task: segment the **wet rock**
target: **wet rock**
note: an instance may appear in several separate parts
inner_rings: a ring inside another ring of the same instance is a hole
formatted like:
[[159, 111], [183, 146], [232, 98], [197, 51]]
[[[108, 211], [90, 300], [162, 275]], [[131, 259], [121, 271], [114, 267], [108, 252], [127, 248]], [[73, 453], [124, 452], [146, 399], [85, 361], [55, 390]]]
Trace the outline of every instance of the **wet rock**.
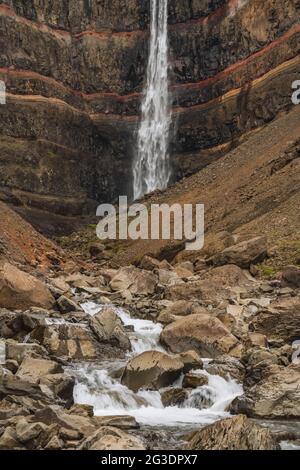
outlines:
[[157, 390], [170, 385], [179, 377], [185, 365], [178, 359], [158, 351], [147, 351], [131, 359], [127, 364], [121, 379], [122, 383], [132, 390], [136, 392], [141, 388], [144, 388]]
[[186, 373], [194, 369], [202, 369], [203, 367], [203, 362], [200, 356], [196, 351], [192, 350], [188, 351], [186, 351], [181, 353], [177, 355], [175, 355], [184, 365], [183, 372]]
[[65, 296], [61, 296], [57, 301], [57, 304], [59, 309], [62, 314], [73, 312], [78, 312], [82, 311], [82, 308], [77, 303]]
[[101, 312], [90, 318], [89, 324], [91, 328], [95, 334], [99, 342], [105, 343], [109, 343], [112, 345], [124, 350], [131, 350], [131, 343], [120, 318], [111, 308], [104, 308]]
[[179, 406], [183, 404], [184, 402], [188, 397], [188, 392], [185, 390], [181, 388], [171, 388], [173, 389], [165, 390], [161, 395], [161, 399], [164, 407]]
[[0, 307], [4, 307], [10, 309], [27, 309], [33, 306], [43, 307], [50, 310], [53, 306], [55, 301], [48, 288], [39, 280], [29, 274], [22, 271], [9, 263], [6, 262], [0, 266]]
[[211, 425], [206, 427], [195, 433], [188, 443], [186, 447], [187, 450], [277, 450], [278, 447], [269, 430], [254, 423], [242, 415], [219, 421]]
[[271, 365], [265, 368], [262, 375], [256, 384], [251, 387], [247, 387], [244, 395], [236, 398], [231, 405], [231, 411], [235, 413], [243, 413], [250, 417], [270, 419], [276, 419], [280, 418], [285, 419], [299, 419], [300, 415], [300, 390], [299, 386], [300, 380], [300, 365], [291, 365], [286, 367], [275, 365]]
[[84, 441], [80, 447], [80, 450], [145, 450], [145, 447], [142, 441], [138, 438], [121, 430], [111, 427], [102, 427]]
[[139, 269], [133, 266], [129, 266], [120, 269], [110, 282], [110, 287], [115, 291], [129, 290], [132, 294], [147, 295], [155, 293], [156, 286], [158, 281], [156, 275], [148, 271]]
[[217, 254], [209, 260], [209, 264], [212, 264], [216, 266], [220, 266], [229, 264], [233, 264], [245, 269], [250, 268], [251, 265], [254, 265], [264, 260], [267, 256], [267, 239], [264, 235], [250, 240], [244, 241], [224, 249], [222, 252]]
[[203, 357], [216, 357], [221, 354], [228, 353], [235, 356], [239, 356], [241, 352], [241, 347], [238, 341], [218, 319], [209, 315], [202, 315], [197, 314], [190, 315], [171, 324], [164, 328], [161, 334], [161, 342], [166, 346], [174, 353], [178, 353], [194, 349]]
[[282, 275], [282, 282], [283, 286], [290, 286], [294, 288], [299, 288], [300, 286], [300, 268], [295, 266], [288, 266], [283, 270]]
[[218, 375], [222, 377], [226, 380], [229, 378], [236, 380], [239, 383], [243, 383], [246, 371], [245, 366], [237, 359], [230, 356], [223, 355], [217, 358], [205, 366], [205, 370], [209, 373], [213, 375]]
[[192, 373], [190, 372], [184, 376], [183, 383], [183, 387], [186, 388], [197, 388], [206, 385], [208, 385], [208, 378], [206, 375], [202, 374], [198, 374]]

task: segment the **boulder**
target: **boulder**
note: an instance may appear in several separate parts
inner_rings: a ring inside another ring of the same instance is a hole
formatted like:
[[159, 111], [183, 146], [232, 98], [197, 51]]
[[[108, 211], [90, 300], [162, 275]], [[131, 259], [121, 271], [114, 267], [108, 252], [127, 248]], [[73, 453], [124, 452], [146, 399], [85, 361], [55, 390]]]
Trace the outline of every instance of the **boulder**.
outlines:
[[300, 268], [295, 266], [288, 266], [283, 270], [282, 275], [282, 282], [283, 286], [290, 286], [294, 288], [299, 288], [300, 286]]
[[266, 348], [268, 347], [268, 343], [267, 338], [266, 336], [260, 333], [254, 333], [256, 332], [252, 333], [249, 333], [245, 341], [245, 346], [248, 348], [259, 347]]
[[121, 349], [126, 350], [131, 350], [131, 343], [126, 331], [119, 316], [116, 314], [112, 308], [104, 308], [101, 312], [90, 318], [89, 324], [91, 328], [95, 334], [100, 343], [108, 343]]
[[88, 436], [92, 434], [99, 426], [99, 424], [96, 417], [91, 417], [68, 413], [65, 409], [57, 405], [51, 405], [38, 410], [35, 414], [35, 420], [42, 422], [47, 425], [57, 424], [60, 428], [69, 429], [75, 431], [80, 431], [84, 436]]
[[25, 356], [37, 355], [41, 356], [45, 356], [47, 353], [45, 349], [41, 345], [33, 343], [19, 343], [15, 341], [11, 340], [6, 340], [6, 358], [9, 360], [13, 360], [20, 364], [23, 360]]
[[100, 255], [100, 258], [102, 254], [105, 250], [105, 245], [100, 242], [91, 242], [89, 245], [89, 252], [92, 258], [98, 258]]
[[248, 418], [242, 415], [239, 415], [232, 418], [224, 419], [202, 429], [195, 433], [189, 441], [186, 447], [186, 450], [219, 450], [278, 450], [278, 447], [270, 431], [249, 420]]
[[49, 290], [44, 283], [29, 274], [24, 272], [7, 262], [5, 262], [0, 267], [0, 307], [4, 307], [10, 309], [18, 309], [25, 310], [33, 306], [42, 307], [50, 310], [54, 305], [55, 301]]
[[235, 413], [242, 413], [254, 418], [269, 419], [300, 419], [300, 365], [291, 365], [287, 367], [279, 366], [274, 364], [264, 368], [263, 372], [254, 385], [246, 388], [244, 395], [236, 398], [231, 405], [231, 411]]
[[207, 314], [208, 310], [204, 307], [200, 306], [199, 303], [198, 303], [194, 301], [181, 300], [173, 302], [171, 304], [162, 311], [163, 312], [176, 316], [186, 316], [195, 313], [199, 313]]
[[149, 255], [144, 255], [140, 263], [139, 264], [139, 268], [143, 270], [152, 271], [155, 269], [159, 269], [161, 264], [162, 263], [158, 260], [154, 258]]
[[165, 390], [161, 395], [161, 399], [164, 407], [181, 406], [184, 402], [188, 397], [188, 392], [185, 390], [181, 388], [173, 388], [171, 389]]
[[44, 359], [37, 359], [30, 357], [25, 357], [22, 362], [17, 372], [16, 376], [22, 380], [27, 381], [31, 383], [39, 383], [40, 379], [44, 376], [50, 374], [58, 374], [63, 373], [63, 369], [61, 365], [53, 361]]
[[49, 281], [54, 288], [58, 290], [56, 291], [61, 291], [63, 294], [70, 291], [70, 287], [68, 283], [66, 282], [64, 277], [60, 276], [62, 277], [53, 278], [49, 280]]
[[136, 392], [141, 388], [156, 390], [170, 385], [179, 377], [183, 370], [184, 364], [178, 359], [158, 351], [147, 351], [131, 359], [127, 364], [121, 379], [122, 383], [132, 390]]
[[82, 311], [82, 308], [74, 301], [66, 296], [63, 295], [58, 298], [57, 303], [59, 309], [62, 314], [73, 312], [78, 312]]
[[187, 282], [183, 282], [167, 287], [166, 292], [166, 298], [169, 300], [183, 300], [190, 301], [194, 299], [196, 301], [202, 300], [210, 303], [213, 305], [218, 305], [220, 301], [227, 299], [231, 299], [233, 295], [232, 291], [238, 287], [243, 287], [251, 285], [252, 281], [250, 275], [237, 266], [229, 265], [215, 268], [204, 273], [199, 280]]
[[156, 271], [158, 275], [158, 277], [159, 283], [163, 285], [164, 286], [166, 286], [170, 284], [174, 284], [175, 281], [179, 279], [178, 275], [174, 272], [169, 270], [161, 269], [160, 269]]
[[183, 361], [184, 367], [183, 372], [186, 373], [194, 369], [202, 369], [203, 367], [203, 362], [199, 354], [194, 350], [189, 350], [191, 351], [186, 351], [174, 356], [177, 357], [182, 363]]
[[18, 441], [15, 429], [11, 426], [8, 427], [7, 426], [0, 438], [0, 450], [20, 450], [24, 449], [24, 446]]
[[113, 291], [118, 291], [129, 290], [133, 294], [148, 295], [154, 293], [157, 285], [158, 280], [156, 275], [148, 271], [139, 269], [133, 266], [120, 268], [110, 282], [110, 286]]
[[248, 269], [253, 264], [257, 264], [263, 261], [267, 256], [268, 251], [267, 246], [267, 236], [260, 236], [254, 238], [250, 240], [244, 241], [237, 244], [224, 249], [221, 253], [218, 253], [209, 259], [208, 263], [216, 266], [220, 266], [229, 264], [233, 264], [238, 266], [242, 268]]
[[44, 390], [44, 386], [52, 392], [54, 396], [65, 402], [65, 406], [68, 407], [73, 404], [73, 394], [75, 383], [75, 379], [69, 375], [65, 373], [57, 373], [53, 374], [49, 374], [45, 375], [40, 378], [39, 383]]
[[205, 370], [212, 375], [218, 375], [224, 378], [225, 380], [232, 379], [236, 380], [239, 383], [243, 383], [246, 371], [245, 367], [242, 362], [235, 358], [230, 356], [225, 355], [214, 359], [214, 360], [206, 365]]
[[103, 426], [86, 439], [80, 446], [80, 450], [91, 450], [95, 451], [104, 450], [129, 450], [134, 451], [141, 450], [145, 450], [145, 447], [142, 441], [138, 438], [119, 429], [112, 427], [107, 426]]
[[115, 415], [113, 416], [97, 416], [97, 422], [99, 426], [112, 426], [117, 427], [117, 428], [126, 430], [133, 429], [138, 429], [139, 425], [134, 417], [129, 415]]
[[97, 356], [97, 342], [89, 330], [86, 326], [66, 324], [54, 324], [52, 325], [40, 326], [34, 329], [31, 334], [31, 339], [38, 341], [41, 345], [45, 347], [49, 354], [59, 357], [68, 359], [85, 360], [95, 359]]
[[25, 444], [36, 439], [40, 436], [40, 434], [45, 432], [47, 428], [45, 424], [38, 422], [31, 423], [29, 420], [24, 417], [22, 417], [17, 421], [16, 428], [16, 436], [19, 442], [23, 444]]
[[181, 316], [177, 316], [172, 314], [165, 309], [159, 315], [157, 319], [157, 321], [163, 325], [168, 325], [178, 320], [184, 318]]
[[271, 308], [264, 309], [249, 323], [249, 329], [251, 332], [260, 333], [266, 336], [269, 341], [274, 340], [280, 340], [286, 343], [291, 343], [300, 338], [300, 300], [297, 296], [276, 301], [271, 304]]
[[235, 356], [239, 356], [241, 347], [238, 341], [218, 319], [210, 315], [193, 314], [179, 320], [165, 327], [161, 334], [161, 343], [166, 346], [174, 353], [178, 353], [194, 349], [203, 357], [207, 357], [211, 358], [227, 353]]
[[192, 373], [190, 372], [185, 375], [183, 381], [183, 387], [186, 388], [197, 388], [206, 385], [208, 385], [208, 376], [204, 374], [200, 374]]

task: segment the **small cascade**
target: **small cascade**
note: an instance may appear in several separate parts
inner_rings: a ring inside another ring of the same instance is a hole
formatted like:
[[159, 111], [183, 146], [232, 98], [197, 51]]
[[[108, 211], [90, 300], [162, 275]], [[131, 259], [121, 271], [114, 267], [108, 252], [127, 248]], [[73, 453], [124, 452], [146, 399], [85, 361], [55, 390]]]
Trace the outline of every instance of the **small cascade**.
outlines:
[[170, 168], [168, 148], [169, 142], [169, 136], [171, 121], [171, 113], [168, 82], [168, 0], [151, 0], [151, 18], [150, 47], [147, 74], [147, 81], [142, 104], [142, 114], [140, 126], [138, 132], [137, 153], [133, 167], [133, 185], [134, 199], [138, 199], [144, 195], [157, 189], [166, 189], [170, 178]]
[[[93, 405], [95, 415], [102, 416], [126, 414], [134, 416], [141, 425], [159, 426], [160, 427], [200, 425], [209, 424], [223, 417], [228, 416], [226, 409], [233, 399], [242, 393], [242, 387], [233, 380], [226, 380], [221, 377], [212, 375], [204, 370], [194, 371], [208, 376], [208, 385], [197, 388], [190, 392], [189, 396], [181, 406], [164, 407], [161, 400], [161, 395], [159, 391], [140, 390], [137, 394], [120, 383], [118, 371], [124, 366], [129, 358], [148, 350], [163, 350], [159, 343], [159, 338], [162, 328], [161, 324], [156, 324], [148, 320], [134, 319], [122, 309], [111, 305], [126, 326], [131, 326], [134, 330], [131, 334], [132, 351], [124, 361], [109, 361], [99, 365], [85, 364], [75, 367], [72, 371], [76, 378], [74, 397], [76, 403]], [[87, 314], [94, 315], [100, 312], [105, 307], [90, 301], [81, 305]], [[181, 387], [183, 376], [172, 386]]]

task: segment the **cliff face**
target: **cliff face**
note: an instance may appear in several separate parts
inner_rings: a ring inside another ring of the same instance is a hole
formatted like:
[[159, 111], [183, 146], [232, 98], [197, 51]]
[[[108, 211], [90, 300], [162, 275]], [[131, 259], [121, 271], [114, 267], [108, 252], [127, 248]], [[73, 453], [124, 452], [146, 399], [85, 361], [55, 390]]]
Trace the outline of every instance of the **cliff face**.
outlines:
[[[7, 105], [0, 107], [0, 197], [12, 203], [34, 223], [57, 231], [61, 227], [64, 231], [66, 218], [93, 213], [97, 202], [108, 201], [120, 194], [130, 193], [131, 168], [140, 103], [148, 56], [149, 0], [0, 0], [0, 79], [5, 81], [7, 89]], [[221, 155], [251, 131], [275, 118], [279, 112], [291, 106], [291, 83], [299, 77], [300, 0], [169, 0], [170, 48], [172, 67], [172, 89], [174, 100], [174, 123], [177, 131], [172, 146], [174, 178], [189, 174]]]

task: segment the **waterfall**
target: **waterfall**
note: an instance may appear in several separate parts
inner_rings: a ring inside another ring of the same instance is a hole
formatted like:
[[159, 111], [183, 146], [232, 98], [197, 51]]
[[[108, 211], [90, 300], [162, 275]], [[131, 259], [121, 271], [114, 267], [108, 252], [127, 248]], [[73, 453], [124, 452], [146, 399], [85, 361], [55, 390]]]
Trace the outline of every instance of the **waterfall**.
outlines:
[[148, 193], [157, 189], [166, 189], [170, 178], [170, 166], [168, 149], [171, 120], [171, 111], [169, 99], [168, 78], [168, 0], [151, 0], [151, 23], [150, 48], [147, 72], [147, 81], [142, 104], [142, 114], [141, 121], [138, 132], [137, 153], [133, 168], [134, 199], [137, 199]]

